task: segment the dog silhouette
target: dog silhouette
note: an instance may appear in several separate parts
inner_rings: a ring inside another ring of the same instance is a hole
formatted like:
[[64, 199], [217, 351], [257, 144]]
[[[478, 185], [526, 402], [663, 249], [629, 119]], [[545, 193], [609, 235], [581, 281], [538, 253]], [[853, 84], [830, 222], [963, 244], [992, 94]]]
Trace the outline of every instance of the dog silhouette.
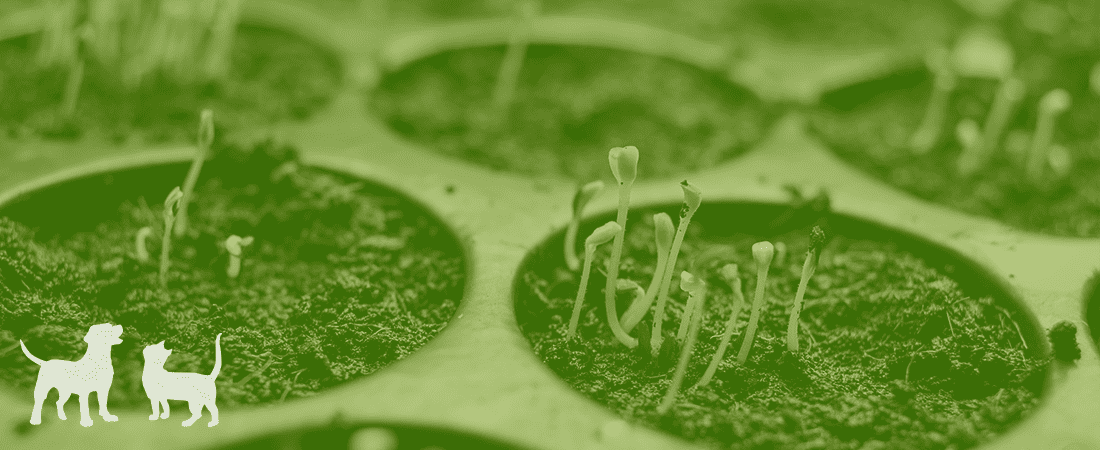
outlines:
[[93, 423], [89, 415], [88, 398], [91, 392], [96, 392], [99, 403], [99, 413], [106, 422], [116, 422], [118, 418], [108, 412], [107, 404], [114, 373], [111, 358], [111, 347], [121, 343], [122, 326], [107, 324], [92, 325], [84, 339], [88, 344], [86, 354], [78, 361], [55, 360], [45, 361], [32, 355], [20, 339], [20, 345], [25, 355], [40, 368], [34, 392], [34, 405], [30, 421], [32, 425], [41, 425], [41, 412], [43, 404], [50, 390], [56, 388], [60, 394], [56, 404], [58, 416], [61, 420], [67, 420], [63, 407], [73, 393], [78, 394], [81, 417], [80, 424], [85, 427], [90, 427]]

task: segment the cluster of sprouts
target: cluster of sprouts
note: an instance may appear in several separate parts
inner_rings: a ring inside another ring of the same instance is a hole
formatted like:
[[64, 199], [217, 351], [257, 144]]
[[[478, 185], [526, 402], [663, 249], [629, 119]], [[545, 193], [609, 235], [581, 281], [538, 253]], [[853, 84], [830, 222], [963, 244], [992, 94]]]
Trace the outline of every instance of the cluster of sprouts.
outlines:
[[[588, 287], [594, 257], [598, 247], [608, 243], [612, 245], [606, 264], [605, 308], [609, 327], [617, 341], [632, 349], [640, 343], [630, 334], [650, 311], [654, 314], [649, 348], [653, 357], [658, 355], [663, 343], [662, 326], [669, 301], [671, 281], [683, 241], [692, 218], [703, 202], [701, 190], [685, 180], [681, 184], [684, 201], [679, 214], [679, 225], [674, 229], [669, 214], [659, 213], [653, 216], [658, 261], [647, 290], [633, 280], [619, 278], [619, 267], [622, 256], [632, 185], [636, 178], [639, 155], [637, 148], [630, 146], [610, 149], [609, 165], [619, 186], [617, 218], [597, 228], [585, 239], [583, 263], [578, 262], [581, 271], [580, 282], [565, 336], [566, 340], [577, 339], [577, 329]], [[688, 296], [675, 337], [680, 344], [680, 355], [668, 390], [657, 409], [663, 415], [675, 404], [706, 315], [708, 286], [701, 274], [681, 270], [679, 286]], [[763, 241], [753, 245], [752, 252], [757, 271], [756, 291], [736, 361], [743, 366], [748, 359], [766, 300], [767, 276], [779, 246], [781, 250], [779, 258], [786, 258], [786, 246]], [[694, 386], [703, 387], [709, 383], [722, 362], [734, 334], [745, 302], [737, 264], [725, 264], [718, 271], [718, 275], [733, 290], [731, 311], [718, 347], [702, 377]], [[788, 352], [796, 353], [801, 350], [798, 343], [799, 319], [808, 282], [813, 275], [826, 240], [825, 231], [817, 225], [810, 232], [810, 242], [797, 292], [792, 304], [787, 334]], [[602, 189], [602, 184], [589, 184], [579, 190], [574, 199], [573, 218], [567, 231], [565, 257], [570, 262], [570, 253], [575, 251], [576, 231], [584, 205]], [[632, 291], [632, 302], [620, 319], [616, 308], [616, 295], [621, 290]], [[713, 249], [716, 255], [730, 252], [729, 248]], [[707, 270], [706, 264], [701, 264], [692, 271]]]
[[219, 79], [227, 75], [231, 48], [242, 8], [242, 0], [53, 0], [46, 2], [45, 23], [36, 63], [43, 67], [63, 66], [68, 72], [62, 100], [61, 111], [64, 117], [72, 117], [83, 80], [86, 61], [92, 60], [104, 66], [117, 68], [120, 81], [127, 89], [133, 90], [154, 76], [163, 76], [183, 84], [191, 84]]
[[[182, 189], [178, 186], [172, 189], [165, 200], [162, 215], [164, 228], [161, 238], [158, 281], [162, 289], [167, 288], [169, 270], [171, 265], [170, 257], [173, 237], [181, 238], [187, 235], [188, 225], [188, 206], [192, 198], [203, 163], [209, 155], [214, 136], [213, 113], [209, 110], [202, 110], [201, 115], [196, 153], [188, 172]], [[226, 271], [228, 279], [236, 279], [241, 273], [243, 248], [251, 245], [254, 240], [251, 236], [243, 237], [232, 235], [224, 241], [224, 246], [229, 255]], [[141, 262], [149, 262], [151, 258], [145, 241], [155, 234], [152, 226], [144, 226], [137, 231], [134, 242], [136, 259]]]
[[[938, 48], [928, 52], [925, 64], [933, 75], [933, 86], [922, 120], [909, 139], [909, 147], [914, 154], [925, 154], [935, 147], [945, 129], [950, 127], [948, 120], [951, 98], [956, 89], [960, 76], [991, 77], [1000, 82], [983, 124], [972, 118], [961, 119], [954, 127], [954, 136], [962, 150], [955, 163], [956, 172], [963, 177], [970, 177], [986, 166], [1002, 147], [1001, 142], [1027, 93], [1027, 86], [1012, 70], [1013, 57], [1011, 48], [998, 38], [978, 30], [964, 35], [953, 50]], [[1069, 150], [1054, 141], [1054, 134], [1059, 118], [1073, 103], [1069, 93], [1062, 89], [1053, 89], [1042, 96], [1038, 104], [1034, 132], [1018, 136], [1027, 142], [1014, 152], [1007, 144], [1003, 146], [1022, 173], [1033, 184], [1038, 185], [1049, 177], [1062, 178], [1068, 175], [1073, 163]], [[1094, 69], [1090, 81], [1094, 90], [1100, 93], [1100, 63]]]

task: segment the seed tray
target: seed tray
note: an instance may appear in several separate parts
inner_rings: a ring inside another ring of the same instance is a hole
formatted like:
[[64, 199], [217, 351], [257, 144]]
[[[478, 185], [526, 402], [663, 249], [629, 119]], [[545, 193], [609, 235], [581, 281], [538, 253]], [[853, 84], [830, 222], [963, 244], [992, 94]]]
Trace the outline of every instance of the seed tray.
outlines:
[[[29, 394], [0, 386], [0, 441], [21, 448], [207, 448], [340, 423], [374, 423], [457, 430], [532, 449], [695, 448], [690, 442], [644, 427], [623, 425], [616, 414], [569, 388], [535, 356], [516, 324], [513, 296], [519, 267], [534, 248], [561, 232], [570, 218], [574, 182], [555, 178], [532, 178], [492, 171], [407, 143], [365, 112], [358, 90], [369, 87], [381, 73], [423, 56], [458, 46], [498, 44], [508, 39], [506, 21], [480, 21], [411, 31], [363, 44], [355, 39], [368, 32], [325, 23], [316, 13], [282, 2], [245, 14], [254, 21], [287, 29], [332, 47], [348, 67], [345, 92], [310, 120], [239, 133], [241, 137], [270, 135], [300, 147], [306, 164], [391, 187], [440, 217], [462, 240], [467, 262], [466, 293], [451, 323], [423, 349], [375, 374], [298, 401], [224, 411], [220, 426], [208, 429], [184, 429], [173, 421], [149, 422], [144, 410], [116, 410], [121, 421], [85, 429], [54, 420], [33, 429], [24, 425], [32, 403]], [[1021, 423], [981, 449], [1053, 448], [1058, 449], [1100, 448], [1094, 426], [1100, 418], [1100, 358], [1083, 318], [1093, 293], [1087, 282], [1100, 266], [1100, 239], [1057, 238], [1019, 231], [1002, 224], [924, 202], [864, 175], [846, 164], [809, 136], [803, 116], [792, 111], [773, 126], [764, 142], [737, 159], [688, 176], [704, 192], [706, 202], [784, 204], [788, 199], [785, 186], [796, 186], [807, 192], [828, 189], [835, 213], [906, 235], [947, 256], [947, 266], [964, 267], [1028, 315], [1020, 324], [1040, 352], [1045, 350], [1044, 330], [1065, 319], [1077, 324], [1083, 355], [1077, 363], [1052, 365], [1042, 405]], [[762, 97], [782, 101], [811, 101], [828, 88], [859, 81], [913, 62], [912, 55], [866, 53], [856, 58], [819, 56], [831, 69], [804, 69], [779, 78], [743, 75], [774, 73], [790, 67], [809, 51], [755, 52], [755, 59], [736, 59], [721, 47], [655, 29], [593, 18], [548, 16], [534, 25], [532, 42], [620, 48], [687, 61], [709, 70], [721, 70]], [[181, 163], [191, 158], [192, 148], [157, 149], [74, 165], [40, 178], [8, 169], [0, 186], [0, 210], [43, 188], [114, 171]], [[635, 207], [676, 205], [681, 201], [677, 178], [636, 183], [632, 203]], [[613, 196], [603, 195], [592, 202], [585, 217], [605, 216], [615, 209]], [[107, 143], [79, 142], [68, 146], [73, 154], [110, 147]]]

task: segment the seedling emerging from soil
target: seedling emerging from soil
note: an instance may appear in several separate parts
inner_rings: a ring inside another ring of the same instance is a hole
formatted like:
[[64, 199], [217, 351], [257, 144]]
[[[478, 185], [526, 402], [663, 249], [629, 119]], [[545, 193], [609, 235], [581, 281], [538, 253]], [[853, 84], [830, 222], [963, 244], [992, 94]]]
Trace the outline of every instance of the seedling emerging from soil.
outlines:
[[176, 237], [181, 237], [186, 233], [188, 225], [188, 207], [203, 164], [208, 155], [214, 136], [213, 114], [211, 110], [205, 109], [201, 113], [195, 158], [190, 167], [184, 183], [183, 192], [176, 226], [174, 230]]
[[1045, 94], [1040, 101], [1036, 129], [1034, 133], [1028, 155], [1026, 170], [1028, 175], [1032, 182], [1037, 183], [1041, 180], [1052, 142], [1054, 130], [1058, 117], [1069, 108], [1072, 102], [1068, 92], [1062, 89], [1054, 89]]
[[638, 150], [633, 146], [612, 148], [609, 152], [609, 163], [614, 176], [619, 184], [619, 204], [616, 221], [619, 228], [614, 238], [611, 256], [608, 262], [607, 282], [605, 288], [605, 304], [609, 325], [616, 338], [630, 349], [637, 345], [637, 340], [627, 334], [620, 325], [616, 308], [616, 289], [624, 239], [632, 185], [637, 176]]
[[241, 262], [242, 248], [249, 246], [253, 243], [253, 237], [250, 236], [242, 238], [236, 235], [230, 235], [225, 242], [225, 246], [229, 254], [229, 264], [227, 268], [227, 275], [230, 279], [234, 279], [238, 277], [241, 269]]
[[934, 75], [933, 89], [922, 121], [916, 130], [910, 138], [909, 145], [913, 152], [919, 154], [927, 153], [939, 139], [945, 124], [947, 114], [950, 104], [950, 98], [957, 86], [957, 78], [950, 65], [950, 52], [946, 49], [939, 48], [928, 53], [926, 63], [929, 69]]
[[680, 213], [680, 221], [669, 254], [661, 284], [658, 290], [658, 298], [651, 337], [651, 351], [654, 356], [658, 355], [663, 341], [662, 331], [664, 316], [664, 309], [667, 303], [669, 295], [668, 291], [672, 275], [684, 237], [692, 217], [701, 205], [701, 191], [696, 187], [685, 180], [681, 184], [685, 201]]
[[[621, 227], [615, 222], [609, 222], [593, 231], [591, 235], [585, 240], [585, 256], [582, 273], [574, 306], [567, 333], [565, 338], [570, 339], [575, 335], [580, 315], [582, 305], [586, 294], [588, 281], [590, 276], [592, 261], [597, 247], [612, 240], [621, 233]], [[613, 296], [616, 291], [611, 291]]]
[[705, 310], [705, 300], [707, 287], [705, 282], [685, 270], [681, 274], [680, 288], [689, 293], [689, 302], [696, 304], [700, 314], [692, 315], [690, 331], [682, 348], [672, 381], [665, 395], [657, 409], [658, 414], [665, 414], [671, 408], [677, 397], [685, 375], [701, 325], [703, 314]]
[[764, 241], [753, 244], [752, 249], [753, 256], [757, 267], [757, 283], [749, 321], [738, 356], [738, 362], [743, 365], [747, 360], [759, 322], [761, 309], [765, 300], [766, 284], [768, 272], [774, 256], [774, 248], [770, 242]]
[[799, 348], [798, 336], [799, 318], [808, 281], [813, 275], [817, 265], [822, 250], [826, 241], [825, 233], [822, 228], [818, 226], [814, 226], [810, 233], [810, 244], [802, 271], [801, 278], [797, 290], [788, 325], [787, 334], [787, 347], [790, 352], [797, 352]]
[[[985, 164], [992, 152], [997, 148], [1004, 131], [1026, 92], [1026, 88], [1022, 81], [1014, 77], [1007, 77], [1000, 85], [993, 101], [983, 129], [979, 137], [975, 138], [971, 136], [959, 137], [964, 150], [957, 161], [957, 171], [964, 176], [968, 176], [972, 174]], [[974, 134], [969, 129], [963, 130], [962, 127], [970, 128], [972, 126], [960, 124], [959, 134]]]
[[138, 230], [135, 237], [136, 256], [139, 261], [144, 263], [150, 261], [150, 255], [147, 249], [146, 242], [147, 239], [152, 236], [153, 232], [152, 227], [147, 226]]
[[655, 241], [657, 252], [657, 263], [649, 287], [641, 298], [632, 303], [622, 318], [622, 326], [627, 333], [631, 332], [649, 310], [655, 298], [661, 284], [669, 257], [669, 253], [674, 239], [675, 230], [670, 217], [667, 213], [658, 213], [653, 216], [655, 229]]
[[730, 342], [732, 335], [736, 328], [736, 322], [743, 307], [744, 299], [742, 291], [741, 281], [736, 264], [728, 264], [720, 270], [721, 277], [728, 283], [732, 290], [732, 307], [731, 312], [718, 348], [709, 365], [704, 374], [696, 386], [701, 387], [706, 386], [711, 380], [724, 356]]
[[529, 35], [532, 22], [539, 10], [538, 2], [534, 0], [522, 0], [517, 2], [516, 9], [515, 21], [504, 58], [498, 72], [492, 98], [494, 113], [502, 122], [508, 108], [512, 103], [530, 38]]
[[167, 197], [164, 203], [163, 220], [164, 218], [164, 232], [162, 236], [162, 246], [160, 258], [159, 283], [162, 288], [167, 288], [167, 276], [170, 263], [170, 254], [172, 230], [176, 220], [176, 214], [175, 209], [179, 203], [183, 195], [178, 185], [170, 193]]
[[580, 262], [576, 252], [576, 239], [582, 214], [584, 209], [590, 201], [604, 189], [604, 182], [597, 180], [584, 185], [576, 191], [573, 201], [573, 215], [566, 231], [564, 247], [565, 262], [570, 270], [575, 271], [580, 268]]

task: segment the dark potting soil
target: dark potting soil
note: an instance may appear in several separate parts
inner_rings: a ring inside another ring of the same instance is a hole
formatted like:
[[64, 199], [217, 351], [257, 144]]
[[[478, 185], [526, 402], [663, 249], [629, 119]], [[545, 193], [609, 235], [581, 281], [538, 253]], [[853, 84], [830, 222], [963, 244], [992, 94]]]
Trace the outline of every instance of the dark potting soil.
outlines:
[[85, 75], [73, 120], [62, 119], [60, 111], [68, 70], [61, 68], [36, 68], [38, 36], [28, 36], [0, 42], [0, 120], [0, 124], [10, 136], [17, 137], [35, 134], [50, 138], [74, 138], [93, 130], [118, 141], [130, 140], [135, 133], [147, 142], [188, 141], [192, 138], [199, 113], [204, 108], [213, 109], [219, 126], [229, 129], [260, 125], [285, 120], [306, 118], [329, 102], [339, 85], [341, 68], [336, 58], [321, 48], [294, 35], [271, 29], [241, 26], [238, 30], [231, 53], [229, 71], [224, 80], [198, 85], [182, 85], [159, 76], [149, 80], [132, 92], [122, 86], [117, 68], [105, 67], [90, 60], [86, 63]]
[[[601, 247], [596, 258], [576, 340], [567, 343], [563, 338], [575, 299], [579, 274], [566, 270], [560, 255], [560, 239], [534, 253], [517, 288], [517, 317], [537, 354], [571, 386], [630, 420], [720, 448], [908, 449], [967, 448], [986, 442], [1026, 416], [1037, 405], [1044, 385], [1046, 359], [1027, 350], [1025, 320], [988, 297], [968, 298], [955, 281], [891, 242], [838, 235], [825, 247], [816, 272], [808, 286], [800, 324], [800, 354], [786, 352], [786, 327], [808, 244], [808, 227], [769, 237], [789, 248], [785, 261], [772, 263], [760, 326], [746, 365], [735, 363], [757, 282], [750, 246], [763, 237], [730, 230], [744, 215], [731, 213], [703, 223], [693, 221], [681, 250], [664, 324], [665, 344], [658, 359], [650, 357], [647, 345], [652, 313], [631, 333], [643, 343], [631, 351], [614, 339], [606, 322], [602, 289], [605, 279], [601, 271], [610, 249]], [[665, 416], [655, 412], [671, 381], [679, 351], [675, 336], [687, 295], [677, 287], [681, 267], [705, 278], [709, 288], [704, 320], [678, 400]], [[651, 211], [631, 213], [620, 275], [648, 287], [656, 260]], [[734, 337], [714, 378], [707, 387], [693, 388], [714, 356], [731, 309], [731, 287], [714, 272], [727, 262], [738, 263], [746, 301]], [[618, 297], [617, 309], [621, 315], [631, 302], [624, 290]], [[713, 252], [730, 245], [733, 253]], [[581, 228], [582, 236], [594, 227]]]
[[537, 175], [563, 175], [584, 181], [607, 177], [607, 149], [639, 142], [646, 143], [639, 173], [655, 177], [697, 170], [740, 155], [763, 136], [776, 112], [744, 89], [733, 86], [718, 76], [678, 62], [622, 51], [595, 48], [532, 45], [527, 52], [511, 109], [499, 116], [493, 113], [491, 97], [504, 53], [504, 47], [476, 48], [442, 53], [418, 61], [386, 77], [370, 97], [371, 107], [397, 132], [438, 151], [498, 169]]
[[[220, 332], [224, 364], [217, 380], [219, 401], [229, 405], [287, 401], [369, 374], [417, 350], [449, 322], [463, 291], [464, 263], [455, 239], [434, 218], [393, 193], [323, 171], [296, 166], [293, 149], [262, 144], [250, 150], [226, 147], [206, 162], [189, 211], [192, 225], [187, 236], [173, 240], [167, 290], [158, 284], [163, 198], [146, 198], [126, 202], [92, 229], [64, 232], [36, 238], [34, 231], [5, 217], [0, 218], [0, 380], [29, 400], [39, 369], [18, 350], [21, 339], [38, 358], [77, 360], [87, 348], [83, 338], [90, 325], [108, 322], [124, 326], [123, 342], [113, 349], [115, 376], [110, 395], [111, 405], [149, 407], [141, 383], [143, 347], [163, 340], [174, 351], [165, 364], [168, 371], [210, 373], [214, 359], [214, 337]], [[228, 279], [224, 240], [231, 235], [254, 236], [255, 242], [243, 250], [243, 268], [238, 279]], [[135, 234], [144, 225], [155, 229], [148, 243], [150, 262], [140, 262], [135, 255]], [[69, 202], [95, 201], [95, 192], [80, 192], [88, 198]], [[187, 167], [180, 166], [177, 174], [182, 181]], [[35, 228], [54, 230], [56, 223]], [[62, 207], [56, 202], [39, 208]]]
[[[920, 125], [932, 88], [932, 78], [926, 71], [911, 71], [837, 90], [824, 96], [822, 106], [810, 114], [813, 129], [822, 140], [843, 159], [874, 176], [922, 198], [1001, 221], [1026, 230], [1063, 236], [1100, 237], [1100, 95], [1089, 88], [1090, 69], [1099, 61], [1094, 50], [1100, 43], [1100, 35], [1094, 27], [1083, 34], [1066, 31], [1051, 36], [1029, 31], [1019, 24], [1021, 12], [1013, 10], [1006, 22], [1007, 35], [1017, 55], [1016, 73], [1028, 89], [990, 161], [970, 178], [959, 175], [955, 165], [962, 148], [955, 135], [956, 123], [967, 117], [983, 125], [997, 89], [996, 81], [960, 78], [938, 144], [925, 155], [915, 155], [907, 146], [908, 139]], [[1053, 142], [1066, 147], [1072, 157], [1072, 167], [1065, 176], [1056, 176], [1048, 169], [1045, 179], [1035, 183], [1026, 176], [1023, 162], [1035, 128], [1039, 99], [1054, 87], [1069, 91], [1073, 105], [1057, 121]], [[1069, 21], [1080, 30], [1089, 28], [1075, 21]], [[1091, 23], [1100, 23], [1099, 15]]]

